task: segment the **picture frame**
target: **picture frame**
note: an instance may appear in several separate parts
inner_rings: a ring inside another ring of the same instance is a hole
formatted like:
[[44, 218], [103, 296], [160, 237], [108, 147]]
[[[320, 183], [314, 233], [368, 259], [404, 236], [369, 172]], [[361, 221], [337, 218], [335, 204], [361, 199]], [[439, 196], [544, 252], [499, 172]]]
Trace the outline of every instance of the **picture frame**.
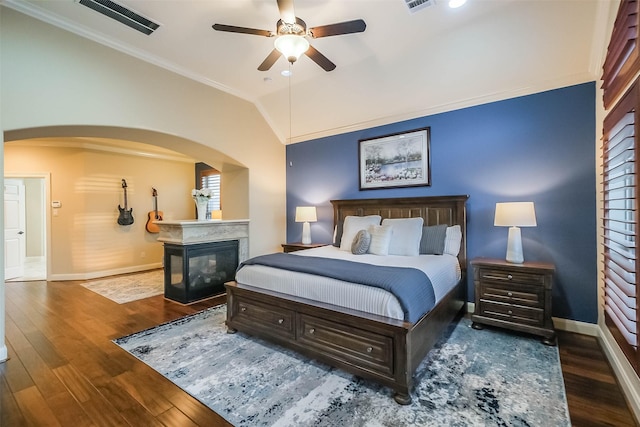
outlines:
[[359, 174], [360, 190], [424, 186], [431, 186], [430, 167], [430, 127], [386, 135], [370, 139], [359, 140]]

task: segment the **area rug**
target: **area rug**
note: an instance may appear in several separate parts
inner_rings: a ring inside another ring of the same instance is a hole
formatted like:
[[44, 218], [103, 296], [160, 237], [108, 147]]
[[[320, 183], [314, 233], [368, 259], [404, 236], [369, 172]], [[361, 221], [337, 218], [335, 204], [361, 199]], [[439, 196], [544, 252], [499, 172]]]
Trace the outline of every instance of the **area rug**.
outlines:
[[158, 269], [145, 272], [111, 277], [103, 279], [88, 281], [82, 284], [82, 286], [107, 298], [119, 304], [125, 303], [162, 294], [164, 293], [164, 278], [162, 269]]
[[418, 369], [413, 401], [409, 406], [395, 404], [392, 390], [300, 356], [295, 353], [243, 334], [227, 334], [224, 324], [227, 308], [223, 305], [147, 330], [115, 340], [118, 345], [163, 375], [236, 426], [524, 426], [570, 426], [563, 381], [557, 348], [545, 346], [538, 339], [491, 329], [475, 330], [470, 327], [470, 321], [464, 318], [453, 329], [448, 338], [438, 343]]

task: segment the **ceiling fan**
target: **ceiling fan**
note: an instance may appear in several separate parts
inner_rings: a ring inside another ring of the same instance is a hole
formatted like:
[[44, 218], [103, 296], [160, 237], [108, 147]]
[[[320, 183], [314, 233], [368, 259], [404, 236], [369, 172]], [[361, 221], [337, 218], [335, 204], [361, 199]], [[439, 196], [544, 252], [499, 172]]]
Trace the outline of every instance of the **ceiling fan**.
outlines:
[[337, 66], [310, 44], [305, 37], [317, 38], [362, 32], [366, 29], [366, 23], [361, 19], [315, 27], [307, 29], [306, 23], [301, 19], [295, 16], [293, 4], [293, 0], [277, 0], [279, 10], [281, 18], [276, 22], [276, 32], [264, 30], [220, 24], [212, 25], [213, 30], [271, 37], [277, 37], [274, 44], [275, 48], [258, 67], [259, 71], [268, 71], [282, 54], [291, 63], [295, 62], [301, 55], [305, 54], [327, 72], [334, 70]]

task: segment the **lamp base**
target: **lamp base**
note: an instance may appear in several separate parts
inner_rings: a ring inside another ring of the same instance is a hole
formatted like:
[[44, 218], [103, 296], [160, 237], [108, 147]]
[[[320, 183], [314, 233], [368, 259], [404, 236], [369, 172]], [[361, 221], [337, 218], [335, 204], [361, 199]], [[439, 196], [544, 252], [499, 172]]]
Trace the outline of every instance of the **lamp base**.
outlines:
[[513, 263], [522, 264], [524, 261], [521, 236], [521, 231], [519, 227], [513, 226], [509, 228], [508, 238], [508, 242], [506, 256], [506, 261]]
[[303, 224], [302, 241], [303, 244], [311, 244], [310, 223], [305, 221]]

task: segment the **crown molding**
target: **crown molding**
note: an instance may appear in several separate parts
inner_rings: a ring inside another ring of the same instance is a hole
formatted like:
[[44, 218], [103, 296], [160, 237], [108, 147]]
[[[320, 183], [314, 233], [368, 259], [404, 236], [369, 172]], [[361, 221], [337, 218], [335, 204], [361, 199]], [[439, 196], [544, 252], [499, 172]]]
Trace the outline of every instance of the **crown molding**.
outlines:
[[31, 3], [20, 0], [0, 0], [0, 5], [10, 8], [26, 15], [85, 38], [118, 51], [192, 80], [201, 83], [255, 104], [256, 100], [252, 97], [245, 93], [237, 90], [182, 67], [179, 65], [143, 51], [126, 44], [115, 41], [107, 36], [87, 27], [72, 22], [54, 13], [48, 11]]
[[447, 112], [481, 105], [534, 94], [593, 81], [597, 80], [591, 73], [587, 72], [546, 81], [538, 85], [521, 87], [505, 91], [501, 91], [475, 97], [471, 97], [454, 102], [434, 106], [426, 109], [416, 110], [394, 115], [382, 117], [366, 121], [306, 134], [293, 136], [289, 139], [290, 144], [308, 141], [312, 140], [361, 130], [424, 117]]

